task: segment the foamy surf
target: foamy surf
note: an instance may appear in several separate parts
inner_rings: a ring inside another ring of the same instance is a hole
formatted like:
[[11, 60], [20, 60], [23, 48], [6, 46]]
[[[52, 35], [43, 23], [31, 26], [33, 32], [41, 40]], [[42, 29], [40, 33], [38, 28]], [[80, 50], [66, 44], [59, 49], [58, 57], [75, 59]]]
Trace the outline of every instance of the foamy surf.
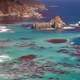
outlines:
[[0, 55], [0, 63], [11, 60], [11, 57], [7, 55]]
[[12, 30], [7, 28], [7, 26], [0, 26], [0, 33], [7, 32], [14, 32]]

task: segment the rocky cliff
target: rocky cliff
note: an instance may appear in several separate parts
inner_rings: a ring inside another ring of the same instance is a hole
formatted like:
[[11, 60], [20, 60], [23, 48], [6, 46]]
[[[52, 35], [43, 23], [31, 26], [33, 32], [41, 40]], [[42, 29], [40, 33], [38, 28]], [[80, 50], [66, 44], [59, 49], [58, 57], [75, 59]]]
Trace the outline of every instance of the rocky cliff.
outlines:
[[39, 2], [40, 1], [32, 0], [0, 0], [0, 17], [1, 17], [5, 16], [3, 17], [7, 16], [6, 17], [10, 16], [8, 17], [13, 16], [23, 18], [32, 18], [33, 17], [38, 18], [42, 18], [42, 14], [41, 14], [37, 11], [45, 9], [45, 5]]

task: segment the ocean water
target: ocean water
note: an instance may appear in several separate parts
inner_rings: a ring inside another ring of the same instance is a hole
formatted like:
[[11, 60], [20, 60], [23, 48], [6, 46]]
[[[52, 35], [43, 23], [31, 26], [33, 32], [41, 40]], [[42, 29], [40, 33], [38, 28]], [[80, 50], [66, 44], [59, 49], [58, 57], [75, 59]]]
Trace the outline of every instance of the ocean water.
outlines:
[[48, 11], [44, 11], [45, 20], [49, 20], [55, 16], [61, 16], [66, 23], [74, 23], [79, 21], [80, 19], [80, 13], [79, 9], [80, 5], [79, 6], [80, 0], [73, 0], [75, 1], [71, 0], [39, 0], [45, 3], [44, 4], [48, 5], [47, 6]]
[[[8, 26], [4, 29], [9, 29], [8, 31], [4, 32], [0, 32], [0, 80], [79, 80], [80, 78], [80, 52], [80, 48], [73, 47], [72, 43], [71, 41], [75, 38], [80, 37], [80, 32], [74, 31], [65, 31], [61, 32], [55, 31], [38, 31], [30, 29], [28, 29], [25, 27], [18, 25], [14, 25], [12, 26]], [[46, 40], [50, 40], [48, 39], [63, 39], [67, 40], [67, 42], [61, 43], [51, 43]], [[37, 57], [32, 60], [31, 61], [28, 56], [30, 56], [29, 55], [33, 55]], [[25, 58], [29, 60], [21, 59], [25, 61], [20, 61], [19, 57], [20, 58], [22, 56], [26, 56], [28, 57]]]

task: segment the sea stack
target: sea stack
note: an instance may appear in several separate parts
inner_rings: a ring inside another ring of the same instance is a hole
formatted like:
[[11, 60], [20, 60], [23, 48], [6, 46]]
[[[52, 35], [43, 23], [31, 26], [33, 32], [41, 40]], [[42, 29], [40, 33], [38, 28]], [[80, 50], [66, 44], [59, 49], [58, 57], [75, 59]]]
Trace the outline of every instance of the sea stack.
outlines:
[[60, 16], [55, 16], [54, 20], [53, 18], [53, 23], [52, 23], [55, 28], [57, 29], [61, 29], [65, 24], [63, 20], [62, 20]]
[[48, 30], [61, 29], [63, 28], [65, 24], [63, 20], [62, 20], [60, 16], [55, 16], [55, 17], [50, 20], [51, 21], [45, 22], [37, 22], [33, 24], [33, 28], [39, 30]]

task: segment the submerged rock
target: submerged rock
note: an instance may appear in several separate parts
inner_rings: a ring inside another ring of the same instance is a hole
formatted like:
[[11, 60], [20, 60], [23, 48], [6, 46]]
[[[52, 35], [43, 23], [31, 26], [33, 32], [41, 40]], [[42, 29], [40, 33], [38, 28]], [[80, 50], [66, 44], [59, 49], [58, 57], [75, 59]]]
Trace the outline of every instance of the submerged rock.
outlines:
[[50, 43], [64, 43], [68, 41], [65, 39], [48, 39], [50, 40], [46, 40]]
[[18, 58], [18, 60], [23, 61], [30, 61], [36, 58], [36, 55], [26, 55], [28, 56], [23, 56]]

